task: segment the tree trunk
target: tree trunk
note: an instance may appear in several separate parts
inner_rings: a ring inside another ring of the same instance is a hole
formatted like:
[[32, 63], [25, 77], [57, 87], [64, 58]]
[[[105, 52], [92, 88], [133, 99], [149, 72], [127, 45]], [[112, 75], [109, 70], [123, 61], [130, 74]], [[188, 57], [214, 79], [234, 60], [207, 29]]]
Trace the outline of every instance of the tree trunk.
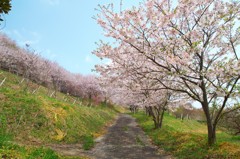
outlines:
[[107, 97], [104, 98], [104, 103], [103, 103], [106, 108], [107, 104]]
[[88, 105], [90, 108], [92, 104], [92, 96], [93, 95], [89, 94]]
[[157, 129], [161, 128], [160, 124], [160, 120], [159, 119], [161, 118], [159, 118], [155, 116], [154, 118], [153, 116], [154, 126], [155, 124], [155, 129]]
[[165, 110], [165, 108], [161, 108], [163, 109], [156, 107], [150, 107], [150, 113], [153, 118], [155, 129], [160, 129], [162, 126], [163, 119]]
[[154, 112], [153, 107], [149, 106], [151, 107], [148, 107], [149, 114], [152, 118], [152, 119], [154, 122], [155, 129], [156, 129], [158, 128], [158, 124], [156, 118], [156, 116]]
[[159, 126], [160, 129], [162, 126], [163, 119], [165, 111], [165, 108], [163, 108], [161, 115]]
[[213, 146], [215, 144], [216, 140], [216, 127], [212, 125], [212, 124], [207, 122], [208, 130], [208, 144], [209, 146]]
[[208, 134], [208, 144], [209, 146], [213, 146], [215, 144], [216, 140], [216, 125], [213, 124], [210, 116], [209, 108], [207, 103], [202, 103], [202, 107], [204, 111], [206, 118], [207, 122]]
[[150, 117], [151, 116], [150, 109], [148, 106], [145, 106], [146, 115]]

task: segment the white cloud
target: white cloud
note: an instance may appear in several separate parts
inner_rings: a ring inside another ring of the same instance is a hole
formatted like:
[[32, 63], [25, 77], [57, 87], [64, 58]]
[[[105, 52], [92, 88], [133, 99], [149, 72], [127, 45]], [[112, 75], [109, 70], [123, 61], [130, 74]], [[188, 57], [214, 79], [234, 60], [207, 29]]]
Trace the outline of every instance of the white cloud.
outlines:
[[107, 58], [105, 62], [104, 60], [104, 64], [109, 65], [113, 64], [112, 63], [112, 60], [108, 59]]
[[58, 55], [54, 53], [50, 50], [48, 49], [44, 51], [43, 52], [43, 53], [47, 59], [54, 60], [57, 56]]
[[42, 0], [43, 2], [49, 4], [47, 5], [55, 6], [60, 4], [60, 0]]
[[35, 45], [34, 47], [40, 42], [41, 36], [40, 34], [34, 31], [29, 31], [24, 28], [23, 28], [19, 30], [13, 29], [15, 30], [5, 30], [4, 32], [18, 43], [18, 45], [22, 46], [23, 48], [27, 44], [31, 46]]
[[4, 32], [11, 38], [16, 41], [19, 46], [25, 48], [26, 48], [26, 44], [30, 46], [30, 48], [28, 48], [32, 51], [35, 51], [40, 54], [44, 57], [50, 60], [55, 60], [57, 58], [57, 54], [53, 53], [50, 49], [45, 49], [39, 48], [40, 42], [42, 38], [42, 37], [38, 32], [32, 31], [27, 30], [23, 28], [24, 29], [16, 30], [5, 30]]
[[[12, 33], [19, 39], [23, 39], [23, 37], [19, 31], [17, 30], [13, 30]], [[10, 31], [9, 31], [10, 33], [12, 32]]]
[[85, 57], [85, 62], [90, 63], [93, 61], [91, 57], [88, 55]]

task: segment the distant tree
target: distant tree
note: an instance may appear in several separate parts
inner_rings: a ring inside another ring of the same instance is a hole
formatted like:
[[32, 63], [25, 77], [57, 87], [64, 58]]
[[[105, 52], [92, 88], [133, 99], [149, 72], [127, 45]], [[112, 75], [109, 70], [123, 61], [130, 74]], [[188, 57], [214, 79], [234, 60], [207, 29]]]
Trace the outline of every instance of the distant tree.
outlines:
[[[64, 100], [71, 100], [70, 95], [77, 97], [80, 101], [80, 99], [85, 98], [89, 99], [89, 105], [92, 105], [92, 101], [95, 103], [100, 102], [100, 100], [104, 100], [103, 95], [104, 94], [102, 88], [100, 88], [98, 79], [94, 76], [85, 76], [78, 74], [74, 74], [66, 70], [60, 66], [56, 62], [52, 62], [44, 58], [38, 53], [33, 49], [32, 49], [30, 45], [26, 45], [26, 48], [21, 48], [13, 41], [6, 36], [7, 35], [0, 34], [0, 69], [2, 70], [9, 71], [23, 78], [16, 78], [20, 86], [21, 85], [25, 85], [24, 89], [26, 92], [30, 92], [34, 94], [38, 91], [41, 86], [44, 86], [48, 88], [48, 96], [57, 98], [57, 92], [59, 91], [68, 95], [64, 97]], [[5, 78], [0, 78], [0, 85], [3, 85]], [[30, 85], [32, 82], [39, 84], [38, 86]], [[73, 103], [76, 103], [76, 100], [74, 99]]]
[[190, 119], [193, 113], [194, 113], [194, 109], [190, 103], [184, 103], [184, 105], [181, 105], [177, 107], [177, 108], [173, 113], [176, 117], [177, 118], [181, 118], [179, 119], [184, 120], [184, 118]]
[[237, 111], [233, 111], [227, 114], [221, 119], [220, 124], [222, 126], [228, 129], [232, 134], [236, 135], [240, 135], [240, 110], [238, 109]]
[[87, 76], [85, 76], [84, 80], [83, 78], [83, 82], [84, 82], [82, 86], [83, 86], [83, 89], [85, 93], [85, 98], [87, 98], [89, 102], [88, 103], [89, 106], [93, 105], [92, 104], [93, 98], [96, 98], [100, 91], [100, 88], [97, 82], [97, 80], [95, 76], [89, 75]]
[[193, 111], [192, 109], [190, 113], [192, 113], [190, 115], [191, 119], [196, 120], [200, 122], [206, 122], [206, 118], [202, 109], [200, 108], [193, 108]]
[[135, 114], [136, 113], [138, 109], [137, 110], [138, 106], [134, 105], [130, 105], [129, 108], [130, 111]]
[[8, 14], [8, 13], [11, 9], [12, 5], [11, 7], [11, 0], [1, 0], [0, 3], [0, 25], [3, 20], [2, 15], [4, 14]]
[[157, 94], [157, 91], [152, 93], [154, 93], [158, 96], [156, 96], [151, 100], [150, 101], [151, 104], [148, 105], [148, 108], [149, 114], [153, 119], [155, 127], [155, 129], [161, 128], [162, 126], [164, 114], [167, 109], [167, 108], [171, 95], [168, 91], [162, 91]]

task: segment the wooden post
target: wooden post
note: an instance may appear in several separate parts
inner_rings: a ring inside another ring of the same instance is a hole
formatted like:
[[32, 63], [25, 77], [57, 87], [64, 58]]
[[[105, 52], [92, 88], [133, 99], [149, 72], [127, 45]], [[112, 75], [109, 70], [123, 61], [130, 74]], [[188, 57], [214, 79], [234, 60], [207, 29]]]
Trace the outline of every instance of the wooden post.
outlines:
[[3, 85], [6, 79], [6, 77], [5, 77], [0, 84], [0, 87]]

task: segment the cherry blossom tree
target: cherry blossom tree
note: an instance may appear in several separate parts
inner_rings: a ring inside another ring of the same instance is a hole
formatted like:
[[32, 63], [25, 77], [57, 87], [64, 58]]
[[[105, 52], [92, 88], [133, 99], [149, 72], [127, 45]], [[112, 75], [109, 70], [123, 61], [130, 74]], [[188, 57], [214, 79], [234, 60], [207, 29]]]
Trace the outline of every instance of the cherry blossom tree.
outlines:
[[[152, 117], [154, 122], [155, 128], [161, 128], [164, 114], [167, 109], [168, 104], [170, 100], [171, 95], [170, 91], [166, 90], [157, 90], [159, 83], [155, 81], [155, 82], [145, 76], [147, 74], [141, 74], [138, 70], [142, 69], [143, 73], [147, 69], [139, 67], [144, 63], [145, 58], [136, 60], [129, 60], [130, 57], [122, 56], [124, 57], [118, 55], [116, 49], [111, 53], [115, 53], [113, 57], [117, 59], [113, 67], [107, 66], [106, 67], [102, 66], [98, 66], [97, 69], [103, 75], [100, 79], [106, 83], [103, 87], [109, 87], [115, 90], [114, 94], [111, 98], [113, 102], [121, 105], [126, 105], [130, 106], [130, 110], [135, 113], [138, 107], [146, 109], [147, 114]], [[103, 48], [99, 48], [95, 53], [97, 54], [101, 52], [109, 46], [104, 45]]]
[[[137, 7], [123, 11], [119, 13], [115, 12], [112, 5], [106, 6], [100, 6], [100, 13], [96, 18], [99, 24], [104, 30], [106, 36], [116, 40], [111, 44], [107, 44], [101, 42], [98, 49], [93, 52], [101, 58], [107, 58], [111, 59], [111, 64], [103, 66], [97, 66], [96, 68], [104, 76], [112, 76], [113, 79], [117, 77], [124, 78], [132, 75], [145, 78], [159, 84], [157, 90], [167, 90], [176, 92], [200, 103], [204, 112], [207, 121], [208, 137], [208, 143], [211, 147], [216, 141], [216, 132], [217, 124], [221, 117], [233, 108], [239, 90], [235, 86], [239, 84], [240, 72], [239, 54], [240, 32], [240, 1], [208, 0], [194, 0], [190, 1], [184, 0], [179, 0], [175, 3], [169, 0], [148, 0]], [[215, 113], [210, 113], [213, 107]]]
[[[18, 84], [25, 84], [25, 90], [32, 93], [36, 93], [42, 85], [48, 88], [48, 95], [56, 98], [57, 90], [68, 95], [62, 100], [71, 99], [70, 95], [79, 98], [88, 98], [89, 101], [96, 100], [102, 100], [102, 91], [99, 86], [99, 82], [95, 76], [83, 76], [79, 74], [77, 75], [70, 72], [65, 69], [55, 62], [52, 62], [44, 58], [34, 50], [28, 45], [25, 49], [21, 48], [13, 41], [9, 39], [6, 35], [0, 34], [0, 68], [7, 71], [16, 74], [21, 77]], [[33, 90], [29, 90], [29, 82], [34, 82], [38, 84]], [[0, 79], [0, 86], [8, 79], [2, 78], [4, 79]], [[74, 99], [73, 103], [75, 104], [76, 100]]]
[[[98, 79], [99, 86], [101, 90], [101, 96], [103, 100], [103, 105], [105, 105], [106, 107], [107, 103], [112, 103], [115, 95], [116, 96], [118, 97], [118, 92], [123, 92], [119, 90], [118, 89], [118, 88], [113, 85], [114, 84], [109, 83], [104, 79], [101, 77], [99, 78], [98, 76], [97, 81]], [[117, 103], [119, 102], [115, 102], [113, 103]]]
[[89, 101], [88, 105], [91, 106], [92, 104], [92, 102], [95, 97], [96, 100], [96, 98], [101, 91], [100, 92], [100, 88], [99, 85], [95, 76], [89, 75], [87, 77], [86, 75], [83, 79], [84, 84], [82, 85], [83, 91], [85, 95], [85, 99], [86, 97]]

